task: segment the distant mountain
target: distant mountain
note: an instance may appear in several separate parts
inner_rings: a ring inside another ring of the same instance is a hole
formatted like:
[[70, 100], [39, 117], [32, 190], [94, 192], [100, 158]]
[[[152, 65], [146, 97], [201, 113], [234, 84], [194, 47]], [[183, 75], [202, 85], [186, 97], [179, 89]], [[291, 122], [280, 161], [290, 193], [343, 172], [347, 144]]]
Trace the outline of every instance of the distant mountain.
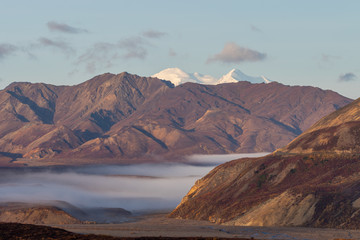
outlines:
[[245, 74], [239, 70], [237, 69], [232, 69], [230, 72], [220, 78], [217, 82], [217, 84], [228, 83], [236, 82], [241, 81], [247, 81], [251, 83], [268, 83], [273, 82], [263, 76], [259, 77], [252, 77]]
[[219, 79], [217, 79], [209, 75], [203, 75], [199, 73], [187, 73], [182, 70], [178, 68], [168, 68], [158, 73], [151, 76], [154, 77], [172, 82], [176, 86], [188, 82], [213, 85], [225, 83], [232, 83], [240, 81], [247, 81], [251, 83], [270, 83], [271, 81], [263, 76], [259, 77], [252, 77], [245, 74], [237, 69], [233, 69], [228, 73], [224, 75]]
[[149, 77], [141, 77], [123, 72], [117, 75], [108, 73], [97, 76], [81, 84], [73, 86], [57, 86], [41, 83], [13, 83], [0, 92], [0, 164], [10, 166], [67, 164], [71, 165], [95, 163], [115, 163], [174, 160], [193, 154], [216, 154], [272, 151], [285, 145], [323, 116], [353, 101], [334, 92], [312, 87], [287, 86], [274, 82], [267, 84], [252, 84], [248, 82], [240, 82], [216, 85], [203, 85], [195, 83], [186, 83], [175, 87], [171, 82]]
[[152, 76], [152, 77], [161, 79], [166, 80], [171, 82], [176, 86], [177, 86], [184, 83], [189, 82], [204, 84], [216, 84], [217, 80], [213, 77], [209, 75], [203, 75], [199, 73], [187, 73], [182, 70], [178, 68], [168, 68], [160, 72], [153, 75]]
[[359, 229], [360, 215], [360, 147], [360, 98], [352, 103], [323, 118], [285, 147], [265, 157], [253, 159], [241, 159], [232, 161], [219, 166], [195, 184], [184, 198], [181, 203], [172, 213], [171, 217], [208, 220], [231, 225], [262, 226], [300, 226]]

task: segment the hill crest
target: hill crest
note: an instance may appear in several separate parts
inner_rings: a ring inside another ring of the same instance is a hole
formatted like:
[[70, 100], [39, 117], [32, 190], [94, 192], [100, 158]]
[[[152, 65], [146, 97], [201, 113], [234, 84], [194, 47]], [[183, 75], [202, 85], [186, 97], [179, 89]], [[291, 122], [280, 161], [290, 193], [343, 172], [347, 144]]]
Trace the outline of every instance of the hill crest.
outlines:
[[248, 82], [242, 82], [214, 85], [204, 85], [193, 83], [187, 83], [175, 87], [169, 82], [155, 78], [137, 76], [125, 72], [117, 75], [108, 73], [97, 76], [83, 83], [72, 86], [57, 86], [40, 83], [14, 83], [0, 91], [0, 158], [5, 165], [25, 164], [29, 165], [48, 164], [117, 163], [137, 161], [154, 161], [154, 159], [176, 159], [193, 154], [216, 154], [271, 151], [285, 145], [323, 116], [352, 101], [334, 92], [311, 87], [289, 86], [274, 82], [267, 84], [252, 84]]

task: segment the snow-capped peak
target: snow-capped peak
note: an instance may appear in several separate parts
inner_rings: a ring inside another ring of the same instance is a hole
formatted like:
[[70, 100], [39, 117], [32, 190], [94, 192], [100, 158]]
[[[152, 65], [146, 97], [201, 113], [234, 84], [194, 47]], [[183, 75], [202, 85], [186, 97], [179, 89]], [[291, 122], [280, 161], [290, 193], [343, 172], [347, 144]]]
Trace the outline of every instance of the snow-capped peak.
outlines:
[[255, 77], [249, 76], [237, 69], [232, 69], [231, 71], [224, 75], [219, 79], [217, 79], [209, 75], [204, 75], [196, 72], [194, 73], [187, 73], [182, 70], [178, 68], [167, 68], [158, 73], [151, 76], [157, 78], [170, 81], [176, 86], [186, 82], [192, 82], [204, 84], [209, 84], [213, 85], [218, 84], [235, 82], [242, 81], [247, 81], [251, 83], [269, 83], [272, 81], [263, 76]]
[[192, 82], [195, 80], [191, 78], [189, 74], [178, 68], [167, 68], [156, 74], [152, 75], [152, 77], [154, 77], [165, 80], [171, 81], [175, 86], [182, 84], [180, 83], [188, 82]]
[[268, 83], [272, 82], [263, 76], [259, 77], [255, 77], [249, 76], [237, 69], [232, 69], [230, 72], [224, 75], [219, 79], [218, 84], [223, 83], [228, 83], [242, 81], [247, 81], [251, 83]]
[[261, 77], [264, 81], [266, 83], [270, 83], [273, 82], [265, 77], [266, 76], [261, 75]]
[[167, 68], [151, 76], [161, 79], [170, 81], [176, 86], [186, 82], [192, 82], [204, 84], [216, 84], [217, 79], [216, 79], [209, 75], [204, 75], [196, 72], [192, 74], [193, 73], [187, 73], [182, 70], [178, 68]]

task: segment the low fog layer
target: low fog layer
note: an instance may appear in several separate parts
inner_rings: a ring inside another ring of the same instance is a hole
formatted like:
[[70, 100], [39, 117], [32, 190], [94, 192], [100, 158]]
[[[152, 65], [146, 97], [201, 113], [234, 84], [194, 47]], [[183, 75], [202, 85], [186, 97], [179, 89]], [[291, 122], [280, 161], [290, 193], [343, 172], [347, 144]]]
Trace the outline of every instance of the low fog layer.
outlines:
[[187, 158], [190, 163], [194, 163], [196, 164], [214, 166], [222, 164], [229, 161], [241, 158], [248, 158], [248, 157], [252, 158], [264, 156], [268, 154], [270, 154], [266, 152], [261, 152], [263, 153], [249, 153], [229, 154], [224, 154], [204, 155], [192, 155]]
[[222, 162], [241, 157], [257, 156], [265, 154], [252, 154], [238, 155], [231, 155], [202, 156], [198, 155], [189, 157], [189, 162], [197, 164], [150, 164], [128, 165], [106, 166], [90, 166], [78, 168], [30, 169], [22, 169], [18, 170], [8, 169], [0, 169], [0, 202], [7, 202], [14, 201], [19, 202], [23, 202], [64, 201], [81, 208], [123, 208], [130, 211], [153, 210], [167, 210], [176, 207], [184, 196], [195, 182], [197, 180], [205, 175], [215, 166]]

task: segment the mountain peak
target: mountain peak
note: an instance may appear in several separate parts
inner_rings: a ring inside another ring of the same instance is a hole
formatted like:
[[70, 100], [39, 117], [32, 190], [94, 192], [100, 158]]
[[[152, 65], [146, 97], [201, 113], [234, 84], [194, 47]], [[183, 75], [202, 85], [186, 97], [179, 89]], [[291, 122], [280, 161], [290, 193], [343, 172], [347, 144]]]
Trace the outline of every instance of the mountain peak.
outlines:
[[204, 75], [196, 72], [194, 73], [187, 73], [181, 69], [179, 68], [167, 68], [151, 76], [161, 79], [171, 81], [175, 86], [188, 82], [200, 83], [205, 84], [216, 84], [216, 79], [209, 75]]
[[190, 75], [179, 68], [167, 68], [151, 76], [161, 79], [170, 81], [176, 86], [181, 84], [185, 82], [193, 82], [194, 79], [193, 78], [192, 80]]
[[[124, 73], [115, 75], [111, 74], [99, 75], [81, 84], [70, 86], [56, 86], [44, 84], [19, 84], [13, 85], [0, 92], [0, 137], [0, 164], [12, 164], [11, 159], [21, 158], [16, 164], [42, 165], [46, 158], [54, 164], [81, 164], [70, 159], [82, 159], [83, 163], [99, 162], [106, 163], [125, 162], [143, 158], [152, 161], [156, 159], [151, 156], [160, 156], [166, 159], [171, 159], [189, 154], [220, 154], [240, 152], [271, 151], [283, 146], [326, 113], [334, 111], [336, 107], [343, 106], [351, 100], [332, 92], [310, 87], [299, 87], [306, 90], [306, 94], [297, 87], [292, 87], [279, 84], [255, 84], [250, 87], [246, 81], [233, 84], [214, 85], [210, 87], [193, 84], [185, 84], [181, 87], [172, 88], [169, 83], [156, 79]], [[210, 81], [212, 77], [196, 73], [188, 74], [193, 80]]]
[[218, 84], [225, 83], [229, 83], [241, 81], [247, 81], [251, 83], [268, 83], [272, 82], [263, 76], [257, 77], [255, 77], [249, 76], [243, 73], [241, 70], [237, 69], [234, 68], [226, 74], [221, 77], [218, 81]]
[[262, 77], [264, 81], [266, 83], [271, 83], [272, 81], [265, 77], [266, 76], [261, 75], [261, 79]]
[[224, 75], [219, 79], [217, 79], [209, 75], [204, 75], [198, 72], [192, 73], [188, 73], [179, 68], [167, 68], [151, 76], [156, 77], [160, 79], [171, 81], [175, 86], [182, 84], [186, 82], [193, 82], [203, 84], [209, 84], [213, 85], [225, 83], [231, 83], [241, 81], [247, 81], [251, 83], [269, 83], [272, 81], [267, 78], [263, 76], [255, 77], [249, 76], [243, 73], [241, 70], [234, 68]]

